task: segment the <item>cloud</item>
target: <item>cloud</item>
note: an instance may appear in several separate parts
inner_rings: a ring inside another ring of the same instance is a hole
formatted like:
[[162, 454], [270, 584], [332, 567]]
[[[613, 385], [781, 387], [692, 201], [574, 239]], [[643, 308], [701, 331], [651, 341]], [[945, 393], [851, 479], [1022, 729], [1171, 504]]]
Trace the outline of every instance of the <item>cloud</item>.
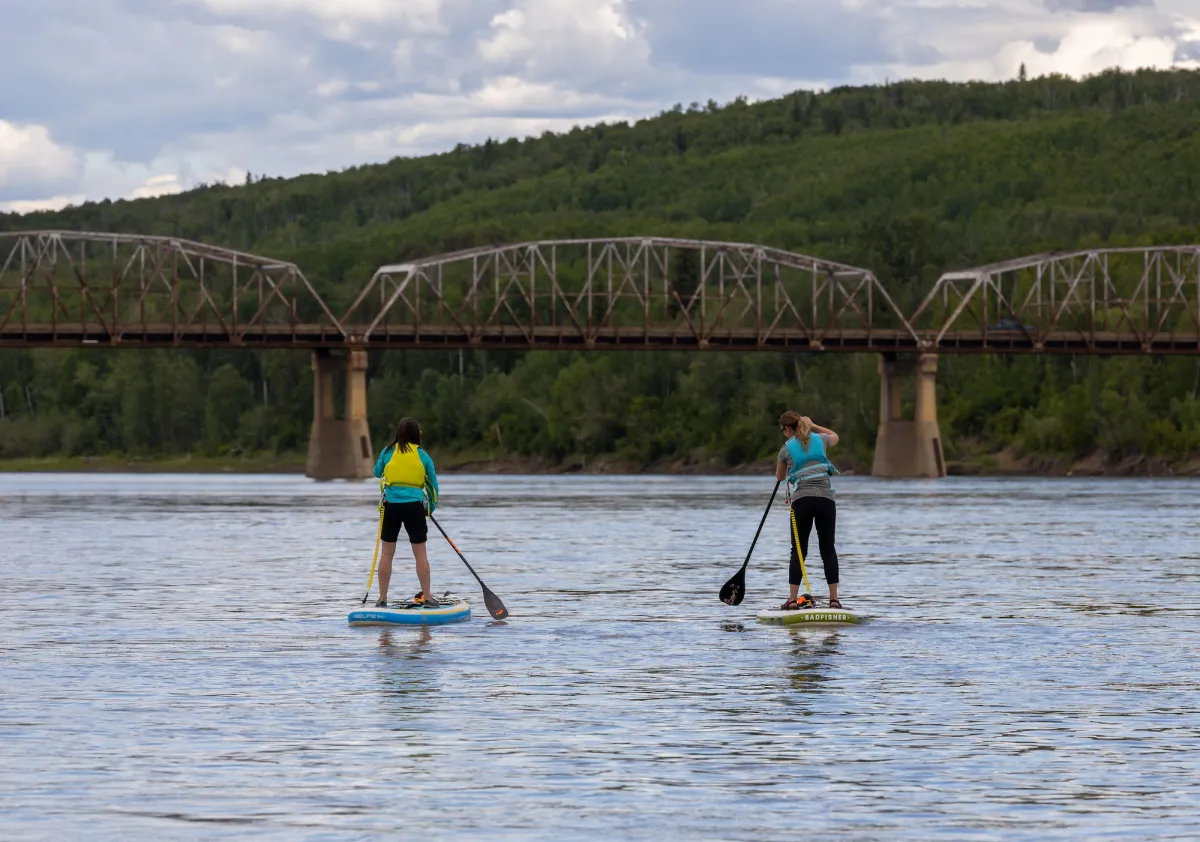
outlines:
[[725, 0], [630, 0], [631, 13], [644, 21], [655, 61], [666, 63], [697, 77], [730, 76], [740, 78], [765, 76], [796, 79], [842, 80], [854, 65], [894, 58], [900, 44], [889, 44], [885, 36], [886, 22], [882, 17], [853, 4], [814, 0], [759, 0], [755, 2], [732, 3]]
[[1010, 79], [1023, 62], [1030, 73], [1090, 74], [1111, 66], [1193, 66], [1200, 62], [1200, 23], [1193, 0], [739, 0], [419, 0], [44, 0], [37, 4], [11, 4], [0, 32], [0, 70], [11, 82], [0, 89], [0, 207], [25, 208], [77, 200], [155, 195], [252, 172], [289, 175], [442, 150], [489, 137], [524, 136], [599, 121], [637, 118], [683, 102], [775, 96], [796, 88], [908, 78]]
[[417, 34], [431, 34], [443, 31], [440, 19], [444, 0], [191, 0], [219, 17], [263, 22], [269, 25], [281, 20], [300, 21], [315, 21], [324, 34], [338, 41], [370, 45], [383, 33], [393, 34], [400, 29]]
[[1134, 7], [1154, 7], [1154, 0], [1045, 0], [1045, 8], [1052, 12], [1068, 11], [1091, 12], [1107, 12]]
[[1190, 19], [1179, 16], [1179, 28], [1181, 32], [1181, 40], [1177, 52], [1176, 58], [1178, 65], [1200, 70], [1200, 18]]
[[83, 194], [75, 194], [67, 196], [52, 196], [35, 200], [17, 200], [5, 202], [0, 202], [0, 212], [9, 213], [25, 214], [40, 211], [57, 211], [69, 206], [77, 206], [82, 204], [87, 200], [87, 196]]
[[1019, 41], [1006, 44], [998, 57], [998, 63], [1011, 74], [1023, 63], [1031, 75], [1037, 76], [1055, 73], [1076, 76], [1095, 74], [1112, 67], [1169, 69], [1176, 62], [1177, 41], [1163, 35], [1139, 34], [1135, 27], [1126, 22], [1112, 19], [1087, 19], [1073, 26], [1053, 51], [1041, 51], [1033, 42]]
[[537, 81], [571, 79], [576, 85], [589, 86], [602, 82], [626, 81], [650, 69], [650, 50], [639, 25], [632, 19], [623, 0], [525, 0], [491, 18], [489, 35], [478, 43], [477, 49], [486, 69], [505, 74], [517, 74]]
[[0, 119], [0, 190], [39, 188], [61, 184], [74, 174], [77, 166], [76, 156], [71, 150], [56, 143], [51, 137], [49, 129], [41, 124], [17, 125]]
[[164, 195], [168, 195], [183, 192], [183, 187], [177, 174], [166, 174], [151, 177], [142, 185], [129, 193], [129, 198], [135, 199], [142, 198], [149, 198]]
[[[874, 0], [889, 21], [886, 29], [888, 40], [911, 45], [924, 44], [936, 58], [928, 61], [904, 60], [856, 65], [851, 77], [860, 82], [870, 82], [882, 76], [994, 81], [1015, 76], [1022, 62], [1031, 75], [1058, 73], [1078, 77], [1117, 67], [1125, 69], [1181, 67], [1180, 49], [1187, 29], [1183, 18], [1142, 2], [1114, 2], [1110, 0], [1054, 0], [1040, 1], [1010, 0], [1000, 3], [959, 4], [951, 0], [916, 0], [899, 15], [899, 7], [884, 0]], [[1100, 6], [1115, 11], [1086, 11]]]

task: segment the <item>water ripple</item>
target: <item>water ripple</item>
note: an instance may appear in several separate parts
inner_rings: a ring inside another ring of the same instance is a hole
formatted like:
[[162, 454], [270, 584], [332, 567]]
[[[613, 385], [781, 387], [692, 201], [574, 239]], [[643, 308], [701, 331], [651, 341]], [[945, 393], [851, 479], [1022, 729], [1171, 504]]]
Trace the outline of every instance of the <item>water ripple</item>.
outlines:
[[[0, 808], [4, 838], [327, 838], [485, 833], [495, 839], [627, 838], [1040, 839], [1117, 836], [1190, 838], [1200, 834], [1196, 644], [1200, 602], [1200, 524], [1194, 504], [1200, 484], [1189, 480], [838, 480], [844, 598], [875, 621], [859, 628], [791, 631], [754, 624], [754, 612], [784, 596], [788, 526], [785, 513], [774, 510], [750, 567], [748, 600], [736, 610], [719, 604], [714, 593], [740, 563], [770, 489], [770, 479], [446, 477], [441, 521], [513, 612], [508, 623], [488, 620], [473, 580], [444, 543], [430, 542], [436, 587], [470, 595], [477, 614], [471, 623], [435, 629], [351, 629], [344, 615], [362, 596], [373, 538], [375, 492], [369, 483], [316, 484], [290, 477], [2, 476], [0, 488]], [[400, 564], [397, 587], [417, 589], [407, 565]]]

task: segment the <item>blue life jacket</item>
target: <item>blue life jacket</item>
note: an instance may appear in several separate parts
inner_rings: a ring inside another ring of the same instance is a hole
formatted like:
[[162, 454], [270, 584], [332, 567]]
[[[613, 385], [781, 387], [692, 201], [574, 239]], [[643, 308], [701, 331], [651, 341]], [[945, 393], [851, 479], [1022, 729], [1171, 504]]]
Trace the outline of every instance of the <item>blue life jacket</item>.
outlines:
[[786, 447], [792, 460], [792, 466], [787, 476], [787, 499], [791, 499], [801, 482], [821, 476], [833, 476], [837, 471], [827, 457], [825, 444], [822, 436], [814, 432], [810, 434], [808, 448], [804, 447], [798, 437], [787, 440]]

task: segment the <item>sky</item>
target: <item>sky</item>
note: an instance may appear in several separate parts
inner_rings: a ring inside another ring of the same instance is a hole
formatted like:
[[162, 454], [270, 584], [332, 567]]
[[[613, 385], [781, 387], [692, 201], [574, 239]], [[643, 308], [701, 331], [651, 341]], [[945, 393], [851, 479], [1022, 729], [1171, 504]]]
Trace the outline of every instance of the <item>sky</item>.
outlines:
[[679, 103], [769, 98], [791, 91], [907, 78], [1012, 79], [1023, 62], [1031, 76], [1054, 72], [1080, 76], [1113, 67], [1200, 67], [1200, 0], [38, 0], [8, 0], [0, 34], [0, 210], [24, 212], [93, 200], [154, 196], [216, 181], [241, 182], [247, 173], [288, 176], [447, 150], [462, 142], [535, 135], [588, 124], [650, 116]]

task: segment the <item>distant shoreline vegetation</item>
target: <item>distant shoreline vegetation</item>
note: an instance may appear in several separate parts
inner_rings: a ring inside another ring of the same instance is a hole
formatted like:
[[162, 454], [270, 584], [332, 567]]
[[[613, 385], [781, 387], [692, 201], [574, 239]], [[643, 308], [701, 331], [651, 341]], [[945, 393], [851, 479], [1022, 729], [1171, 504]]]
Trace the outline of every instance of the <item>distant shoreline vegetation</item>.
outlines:
[[[116, 454], [102, 457], [49, 457], [0, 459], [0, 473], [87, 473], [276, 474], [303, 475], [305, 467], [305, 454], [270, 454], [230, 457], [165, 456], [137, 458]], [[573, 458], [554, 465], [541, 458], [486, 457], [437, 454], [441, 472], [448, 476], [465, 474], [490, 475], [610, 475], [614, 476], [665, 475], [735, 476], [772, 473], [773, 465], [771, 459], [733, 466], [723, 466], [710, 459], [707, 463], [689, 463], [677, 460], [642, 466], [619, 458], [600, 457], [596, 459]], [[998, 456], [984, 453], [948, 463], [950, 476], [1095, 477], [1200, 477], [1200, 457], [1173, 461], [1132, 457], [1113, 462], [1100, 452], [1080, 459], [1060, 457], [1034, 458], [1006, 452]], [[861, 470], [847, 466], [843, 476], [870, 475], [869, 466]]]
[[[457, 148], [444, 154], [291, 179], [261, 178], [146, 200], [91, 203], [57, 212], [0, 216], [0, 230], [55, 228], [172, 235], [296, 261], [334, 310], [347, 306], [377, 265], [478, 245], [550, 238], [655, 235], [755, 242], [872, 268], [905, 310], [946, 270], [1034, 253], [1094, 246], [1200, 243], [1200, 71], [1109, 72], [1083, 80], [1049, 77], [995, 84], [916, 82], [793, 94], [763, 103], [677, 107], [651, 119]], [[368, 410], [375, 444], [382, 444], [400, 413], [419, 416], [434, 450], [474, 455], [480, 463], [563, 465], [577, 459], [638, 466], [701, 465], [714, 472], [769, 460], [779, 442], [773, 419], [785, 408], [798, 409], [843, 434], [838, 463], [869, 470], [879, 410], [876, 360], [870, 355], [684, 353], [398, 352], [371, 355]], [[305, 352], [49, 350], [2, 349], [0, 353], [0, 461], [108, 454], [159, 460], [184, 456], [220, 461], [236, 453], [295, 454], [305, 451], [312, 410], [311, 364]], [[1023, 465], [1033, 470], [1185, 469], [1200, 448], [1200, 360], [1193, 358], [944, 357], [938, 375], [939, 414], [948, 462], [970, 473]]]

